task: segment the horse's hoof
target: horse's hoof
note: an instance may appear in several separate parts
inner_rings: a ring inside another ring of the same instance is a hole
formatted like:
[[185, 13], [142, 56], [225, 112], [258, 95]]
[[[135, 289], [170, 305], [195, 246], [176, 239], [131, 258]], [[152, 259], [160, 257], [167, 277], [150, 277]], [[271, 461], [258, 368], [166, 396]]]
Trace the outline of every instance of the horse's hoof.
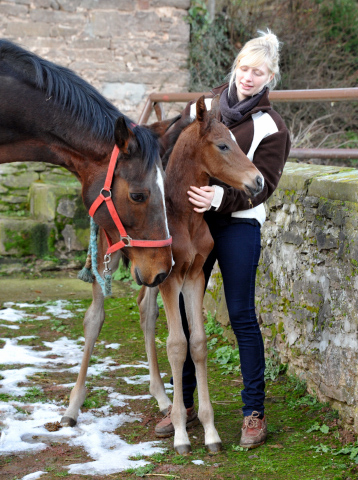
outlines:
[[65, 426], [74, 427], [76, 425], [77, 421], [72, 418], [67, 416], [63, 416], [60, 423], [61, 423], [62, 426], [67, 427]]
[[214, 443], [206, 445], [206, 448], [209, 454], [209, 455], [213, 455], [219, 453], [222, 449], [222, 444], [221, 442], [217, 442], [215, 443]]
[[187, 455], [191, 453], [191, 445], [189, 444], [184, 444], [186, 445], [181, 445], [174, 447], [175, 451], [178, 455]]

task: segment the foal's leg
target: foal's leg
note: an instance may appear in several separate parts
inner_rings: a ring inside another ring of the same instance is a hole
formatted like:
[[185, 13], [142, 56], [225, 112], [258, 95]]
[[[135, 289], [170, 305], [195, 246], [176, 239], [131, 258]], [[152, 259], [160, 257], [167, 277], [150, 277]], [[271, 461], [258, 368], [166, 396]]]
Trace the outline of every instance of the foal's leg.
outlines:
[[205, 443], [206, 447], [211, 454], [220, 451], [222, 443], [214, 425], [214, 415], [212, 406], [210, 401], [207, 378], [207, 340], [204, 327], [202, 309], [204, 286], [204, 275], [200, 267], [199, 275], [193, 275], [191, 271], [187, 277], [183, 289], [185, 308], [190, 328], [190, 338], [189, 343], [191, 356], [195, 365], [197, 381], [199, 406], [198, 416], [205, 430]]
[[179, 309], [179, 296], [181, 283], [173, 272], [170, 277], [159, 287], [163, 299], [168, 323], [169, 333], [167, 340], [167, 349], [168, 357], [171, 367], [174, 384], [174, 388], [173, 407], [171, 413], [171, 420], [175, 429], [174, 442], [174, 448], [177, 454], [188, 454], [191, 450], [190, 441], [186, 429], [186, 409], [183, 402], [182, 379], [183, 367], [187, 351], [187, 341], [182, 326], [182, 322]]
[[[61, 424], [65, 426], [73, 426], [76, 424], [80, 408], [85, 400], [86, 394], [85, 382], [88, 368], [93, 349], [105, 319], [104, 304], [104, 299], [101, 288], [96, 279], [92, 285], [92, 292], [93, 300], [85, 315], [84, 322], [84, 330], [85, 340], [84, 351], [79, 374], [76, 383], [71, 392], [70, 397], [70, 404], [61, 420]], [[100, 233], [100, 243], [98, 249], [98, 269], [101, 276], [103, 271], [103, 256], [106, 248], [102, 237]], [[113, 271], [118, 267], [119, 255], [112, 255], [111, 267]]]
[[145, 339], [145, 346], [149, 365], [150, 377], [150, 394], [155, 397], [158, 403], [160, 409], [163, 414], [167, 413], [169, 407], [172, 403], [166, 394], [162, 379], [161, 378], [158, 363], [155, 342], [155, 329], [156, 321], [159, 315], [159, 309], [157, 303], [157, 296], [159, 291], [158, 287], [150, 288], [143, 286], [139, 293], [137, 300], [140, 314], [140, 320]]

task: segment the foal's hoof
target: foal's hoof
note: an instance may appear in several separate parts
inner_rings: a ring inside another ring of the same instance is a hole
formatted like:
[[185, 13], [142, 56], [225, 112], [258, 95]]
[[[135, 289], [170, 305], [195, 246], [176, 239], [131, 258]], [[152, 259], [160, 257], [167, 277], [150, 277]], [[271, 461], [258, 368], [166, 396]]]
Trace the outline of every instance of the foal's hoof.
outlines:
[[222, 449], [222, 443], [220, 442], [216, 442], [218, 443], [214, 443], [206, 445], [206, 448], [209, 454], [209, 455], [213, 455], [219, 453]]
[[181, 445], [174, 447], [175, 451], [178, 455], [187, 455], [191, 453], [191, 445], [189, 444], [184, 444], [186, 445]]
[[61, 423], [62, 426], [67, 427], [65, 426], [73, 427], [75, 426], [77, 422], [72, 418], [67, 416], [63, 416], [60, 423]]

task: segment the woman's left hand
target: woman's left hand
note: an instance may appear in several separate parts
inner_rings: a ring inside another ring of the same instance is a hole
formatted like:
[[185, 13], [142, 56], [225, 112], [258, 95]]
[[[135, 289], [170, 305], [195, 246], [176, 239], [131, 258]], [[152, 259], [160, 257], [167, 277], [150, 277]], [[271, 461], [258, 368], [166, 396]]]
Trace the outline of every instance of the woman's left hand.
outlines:
[[196, 206], [193, 210], [199, 213], [203, 213], [211, 208], [211, 203], [214, 197], [215, 189], [213, 186], [203, 186], [199, 188], [194, 186], [191, 186], [189, 191], [187, 192], [189, 196], [189, 201]]

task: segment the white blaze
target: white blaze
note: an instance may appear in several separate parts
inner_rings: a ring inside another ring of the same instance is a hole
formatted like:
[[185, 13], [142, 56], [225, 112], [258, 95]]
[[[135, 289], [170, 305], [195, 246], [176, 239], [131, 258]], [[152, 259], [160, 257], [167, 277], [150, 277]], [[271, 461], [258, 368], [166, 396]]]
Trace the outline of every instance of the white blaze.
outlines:
[[164, 182], [162, 173], [159, 167], [157, 165], [157, 183], [162, 194], [163, 206], [164, 211], [166, 228], [167, 232], [167, 236], [169, 237], [169, 231], [166, 213], [165, 199], [164, 192]]

